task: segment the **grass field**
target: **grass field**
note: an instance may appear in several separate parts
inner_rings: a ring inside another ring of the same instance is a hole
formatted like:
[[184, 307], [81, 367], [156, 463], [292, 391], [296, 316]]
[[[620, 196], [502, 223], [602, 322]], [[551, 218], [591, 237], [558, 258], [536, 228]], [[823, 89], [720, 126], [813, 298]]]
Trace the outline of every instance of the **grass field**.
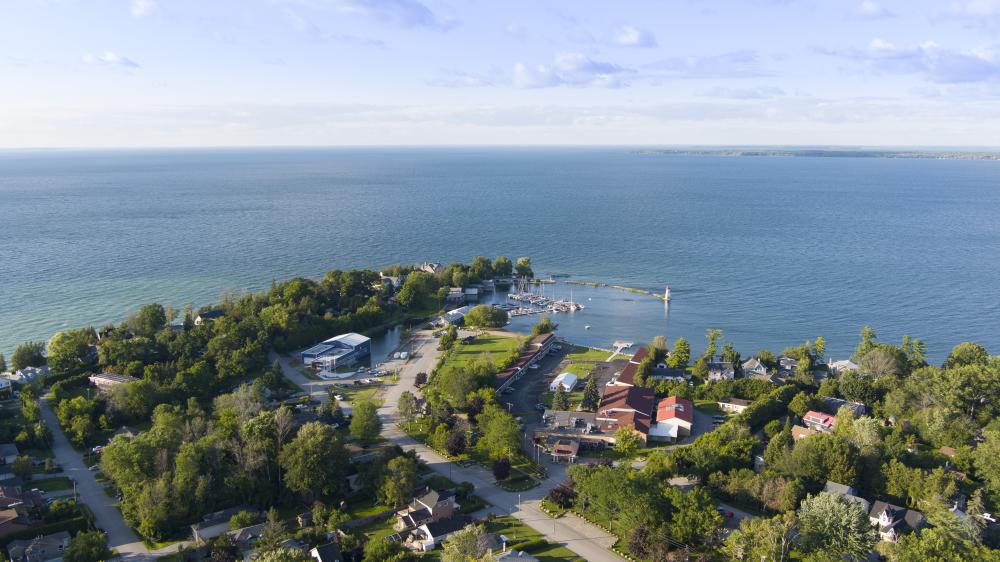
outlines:
[[368, 400], [372, 400], [379, 390], [381, 385], [362, 385], [344, 384], [346, 385], [333, 387], [335, 393], [343, 396], [345, 401], [354, 404]]
[[460, 339], [447, 355], [446, 364], [456, 367], [461, 367], [484, 353], [488, 353], [493, 356], [494, 361], [498, 361], [501, 357], [506, 356], [519, 346], [521, 339], [517, 337], [500, 336], [491, 334], [477, 336], [471, 344], [463, 344]]
[[[544, 535], [511, 516], [503, 516], [495, 519], [487, 524], [487, 530], [492, 533], [502, 534], [511, 540], [513, 544], [536, 539], [544, 539]], [[558, 544], [549, 543], [544, 546], [532, 549], [529, 553], [543, 562], [575, 561], [582, 559], [570, 550]]]
[[580, 379], [581, 385], [594, 369], [595, 364], [591, 363], [571, 363], [564, 368], [564, 372], [569, 372], [577, 376]]
[[710, 415], [724, 415], [725, 413], [719, 407], [717, 401], [707, 400], [696, 400], [694, 402], [695, 408]]
[[572, 363], [592, 363], [603, 362], [610, 356], [610, 352], [593, 349], [582, 346], [574, 346], [572, 350], [566, 354], [566, 360]]
[[35, 480], [28, 482], [25, 487], [37, 488], [44, 492], [50, 492], [72, 489], [72, 484], [68, 477], [57, 477], [55, 478], [51, 478]]

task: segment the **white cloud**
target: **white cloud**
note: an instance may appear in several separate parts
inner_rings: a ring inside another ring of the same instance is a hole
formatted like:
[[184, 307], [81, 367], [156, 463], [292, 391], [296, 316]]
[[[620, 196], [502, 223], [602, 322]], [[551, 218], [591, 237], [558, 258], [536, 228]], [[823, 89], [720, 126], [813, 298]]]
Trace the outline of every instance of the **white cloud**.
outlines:
[[154, 11], [157, 7], [157, 3], [156, 0], [131, 0], [130, 7], [130, 11], [133, 17], [139, 18], [147, 15]]
[[945, 48], [931, 41], [912, 46], [898, 46], [887, 40], [877, 38], [872, 40], [865, 49], [818, 49], [822, 53], [855, 61], [862, 64], [867, 71], [875, 73], [919, 74], [934, 82], [943, 83], [966, 83], [1000, 81], [1000, 53], [996, 46], [984, 46], [966, 51], [958, 51]]
[[772, 86], [761, 86], [750, 88], [733, 88], [721, 86], [716, 86], [710, 90], [702, 92], [702, 96], [724, 99], [752, 100], [769, 99], [785, 96], [786, 92], [780, 88]]
[[614, 41], [618, 46], [637, 47], [657, 47], [657, 42], [655, 36], [650, 32], [638, 28], [631, 25], [623, 25], [615, 31]]
[[512, 83], [516, 88], [544, 88], [564, 85], [575, 86], [623, 87], [628, 85], [626, 78], [635, 71], [609, 62], [597, 61], [585, 55], [576, 53], [564, 53], [558, 55], [550, 66], [542, 64], [531, 66], [520, 63], [514, 65]]
[[755, 51], [747, 50], [740, 50], [717, 55], [705, 56], [674, 57], [660, 60], [645, 66], [650, 69], [659, 71], [667, 77], [676, 78], [703, 79], [708, 78], [742, 78], [768, 76], [768, 73], [761, 69], [758, 55]]
[[861, 19], [882, 19], [894, 17], [896, 14], [892, 12], [877, 2], [869, 0], [865, 0], [860, 3], [853, 13], [854, 16]]
[[316, 8], [330, 8], [344, 13], [364, 15], [386, 23], [402, 27], [447, 30], [455, 26], [457, 21], [449, 17], [440, 17], [424, 4], [418, 0], [282, 0], [288, 2]]
[[82, 58], [83, 62], [90, 65], [101, 65], [126, 69], [138, 68], [140, 65], [127, 57], [121, 56], [111, 51], [106, 51], [97, 55], [86, 53]]

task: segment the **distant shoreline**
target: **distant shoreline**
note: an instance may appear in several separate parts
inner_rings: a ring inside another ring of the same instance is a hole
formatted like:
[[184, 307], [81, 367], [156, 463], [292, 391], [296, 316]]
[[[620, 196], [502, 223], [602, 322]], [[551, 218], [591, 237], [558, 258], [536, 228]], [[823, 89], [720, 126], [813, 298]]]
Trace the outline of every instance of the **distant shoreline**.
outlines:
[[832, 158], [885, 158], [908, 159], [970, 160], [979, 160], [1000, 161], [1000, 152], [974, 151], [892, 150], [838, 149], [779, 149], [725, 148], [713, 149], [646, 149], [635, 151], [640, 155], [712, 156], [721, 157], [809, 157]]

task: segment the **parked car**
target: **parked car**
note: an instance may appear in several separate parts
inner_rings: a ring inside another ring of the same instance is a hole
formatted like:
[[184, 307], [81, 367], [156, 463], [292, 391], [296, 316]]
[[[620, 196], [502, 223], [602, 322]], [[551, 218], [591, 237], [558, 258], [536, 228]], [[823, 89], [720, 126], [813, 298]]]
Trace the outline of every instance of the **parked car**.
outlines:
[[96, 472], [100, 470], [100, 466], [98, 465], [92, 465], [87, 469], [93, 472]]
[[716, 508], [716, 511], [721, 515], [726, 518], [730, 519], [734, 517], [734, 513], [732, 511], [728, 511], [722, 508]]
[[535, 405], [535, 409], [539, 411], [539, 412], [543, 412], [548, 408], [545, 404], [541, 403], [539, 403]]
[[335, 400], [341, 401], [345, 400], [345, 397], [343, 395], [337, 394], [335, 395], [334, 396]]

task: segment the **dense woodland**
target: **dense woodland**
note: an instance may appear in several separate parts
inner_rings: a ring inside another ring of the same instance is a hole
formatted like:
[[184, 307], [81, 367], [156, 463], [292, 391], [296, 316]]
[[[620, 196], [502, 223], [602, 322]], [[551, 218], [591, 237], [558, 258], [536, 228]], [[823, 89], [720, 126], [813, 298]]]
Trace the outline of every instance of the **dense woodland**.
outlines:
[[[475, 258], [471, 264], [450, 264], [434, 275], [412, 266], [394, 266], [380, 272], [368, 270], [330, 271], [320, 280], [297, 278], [274, 284], [267, 291], [227, 297], [217, 306], [195, 310], [189, 306], [180, 311], [156, 304], [145, 305], [120, 324], [59, 332], [46, 344], [32, 341], [19, 346], [11, 358], [12, 369], [47, 364], [51, 373], [39, 384], [22, 387], [20, 425], [1, 428], [22, 447], [44, 449], [51, 438], [40, 417], [38, 398], [43, 384], [51, 390], [50, 405], [73, 444], [85, 452], [105, 444], [99, 458], [103, 472], [122, 494], [121, 508], [126, 521], [146, 537], [157, 540], [188, 534], [187, 526], [209, 512], [242, 504], [263, 510], [273, 506], [337, 506], [349, 497], [348, 472], [359, 472], [369, 498], [375, 492], [393, 506], [405, 500], [402, 490], [388, 491], [389, 482], [406, 485], [408, 478], [383, 476], [384, 468], [408, 474], [398, 450], [382, 460], [377, 468], [349, 465], [346, 441], [364, 445], [376, 439], [381, 428], [372, 403], [356, 404], [349, 425], [334, 401], [320, 410], [319, 421], [301, 424], [285, 401], [297, 391], [282, 377], [279, 365], [267, 362], [268, 351], [288, 352], [344, 332], [366, 332], [423, 317], [440, 310], [448, 288], [530, 269], [530, 260]], [[108, 371], [138, 379], [99, 393], [87, 384], [89, 375]], [[135, 438], [109, 437], [126, 424], [140, 431]], [[398, 289], [380, 275], [407, 278]], [[218, 313], [217, 318], [195, 321], [208, 312]], [[322, 521], [337, 521], [335, 512]]]

